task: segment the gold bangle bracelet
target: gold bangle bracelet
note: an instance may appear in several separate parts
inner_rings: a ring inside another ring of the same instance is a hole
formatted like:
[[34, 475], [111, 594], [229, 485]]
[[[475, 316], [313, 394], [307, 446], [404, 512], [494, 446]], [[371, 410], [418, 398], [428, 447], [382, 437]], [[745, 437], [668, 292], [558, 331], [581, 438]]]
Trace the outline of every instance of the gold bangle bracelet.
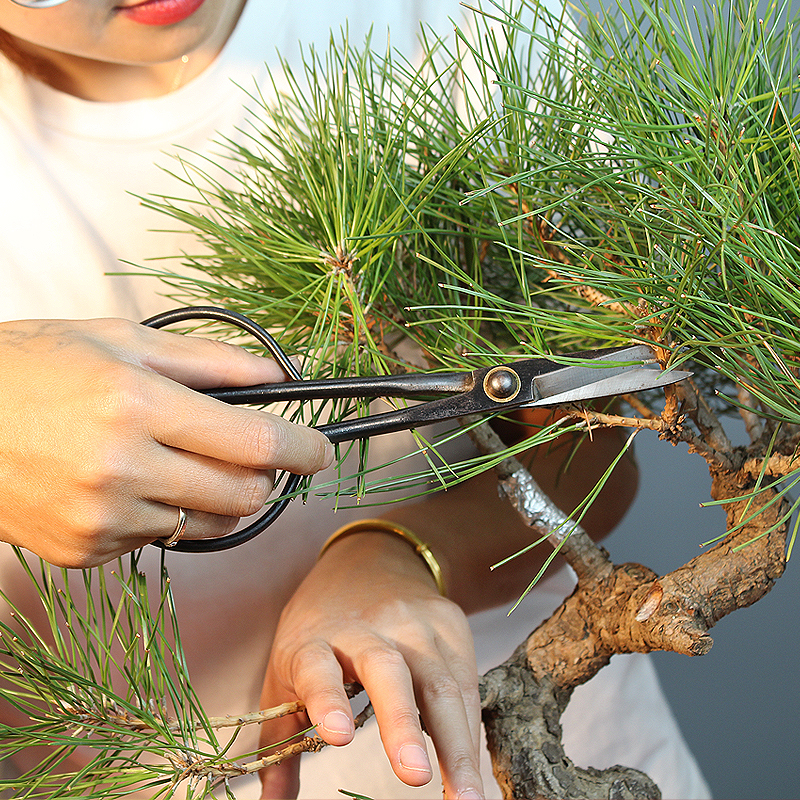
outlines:
[[441, 567], [437, 560], [426, 543], [405, 527], [396, 523], [381, 519], [365, 519], [344, 525], [333, 533], [324, 544], [319, 553], [318, 558], [319, 560], [334, 542], [353, 533], [376, 531], [388, 533], [399, 537], [411, 544], [415, 551], [423, 560], [431, 575], [440, 594], [446, 597], [446, 590]]

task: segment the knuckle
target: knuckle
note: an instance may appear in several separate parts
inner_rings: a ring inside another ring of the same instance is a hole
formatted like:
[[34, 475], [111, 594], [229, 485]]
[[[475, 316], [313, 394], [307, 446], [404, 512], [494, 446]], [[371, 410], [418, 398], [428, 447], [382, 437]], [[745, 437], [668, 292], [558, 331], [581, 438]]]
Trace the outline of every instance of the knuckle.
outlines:
[[427, 679], [424, 691], [427, 702], [438, 704], [444, 701], [461, 701], [462, 693], [460, 686], [453, 676], [445, 672], [441, 672]]
[[136, 368], [122, 362], [109, 362], [98, 367], [95, 371], [88, 411], [100, 425], [117, 430], [127, 428], [133, 423], [139, 422], [145, 417], [150, 401], [143, 382], [141, 372]]
[[140, 340], [145, 329], [140, 325], [132, 321], [117, 317], [102, 317], [83, 321], [84, 341], [98, 350], [108, 350], [108, 345], [117, 343], [127, 346], [132, 342]]
[[[88, 447], [83, 459], [74, 466], [73, 480], [78, 487], [81, 494], [88, 495], [102, 496], [124, 481], [125, 471], [122, 461], [118, 454], [105, 444], [100, 444]], [[81, 509], [94, 518], [103, 512], [88, 509]]]
[[74, 549], [61, 553], [59, 559], [54, 565], [69, 569], [89, 569], [102, 563], [102, 559], [98, 558], [94, 553], [87, 550], [78, 549]]
[[375, 644], [365, 648], [359, 655], [359, 664], [360, 670], [366, 671], [372, 671], [384, 673], [395, 673], [402, 669], [406, 668], [405, 658], [398, 650], [383, 644]]
[[475, 753], [460, 749], [451, 755], [449, 766], [451, 773], [466, 776], [472, 774], [474, 780], [479, 779], [480, 771]]
[[248, 454], [248, 462], [255, 467], [268, 468], [275, 466], [274, 462], [281, 445], [282, 439], [280, 428], [275, 422], [259, 412], [254, 412], [253, 416], [249, 414], [242, 428], [241, 434], [243, 451]]
[[256, 513], [263, 508], [272, 490], [272, 480], [266, 473], [251, 473], [239, 479], [232, 509], [230, 509], [230, 514], [240, 517], [248, 516]]
[[321, 641], [311, 641], [304, 644], [292, 653], [288, 666], [288, 672], [297, 688], [304, 686], [306, 676], [311, 677], [311, 685], [317, 686], [316, 678], [321, 661], [330, 656], [330, 649]]
[[292, 673], [299, 673], [309, 669], [313, 670], [318, 663], [320, 658], [327, 653], [327, 649], [321, 642], [313, 641], [304, 644], [297, 649], [292, 658]]
[[132, 321], [119, 317], [106, 317], [94, 320], [94, 322], [104, 335], [104, 338], [116, 339], [126, 343], [134, 339], [140, 339], [146, 334], [146, 329], [141, 325]]
[[397, 706], [390, 710], [389, 718], [392, 729], [397, 730], [420, 729], [420, 717], [417, 709], [409, 706]]
[[333, 455], [332, 446], [324, 435], [312, 429], [289, 422], [277, 416], [260, 412], [254, 412], [243, 424], [241, 431], [243, 451], [249, 454], [248, 461], [249, 465], [258, 468], [283, 468], [302, 474], [311, 474], [326, 466], [331, 462]]
[[65, 526], [59, 544], [58, 566], [79, 569], [91, 568], [103, 562], [103, 544], [108, 536], [111, 526], [110, 515], [98, 506], [83, 504], [80, 508], [76, 507], [69, 517], [69, 524]]

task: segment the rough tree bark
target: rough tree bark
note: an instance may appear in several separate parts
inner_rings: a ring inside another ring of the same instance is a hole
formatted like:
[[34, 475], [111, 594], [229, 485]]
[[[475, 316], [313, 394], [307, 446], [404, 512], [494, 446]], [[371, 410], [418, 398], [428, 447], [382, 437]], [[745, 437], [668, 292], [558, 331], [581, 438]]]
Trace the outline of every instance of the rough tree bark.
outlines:
[[[787, 526], [783, 499], [768, 487], [748, 500], [737, 500], [726, 505], [728, 535], [718, 544], [667, 575], [660, 576], [640, 564], [614, 565], [604, 549], [596, 545], [584, 531], [575, 527], [567, 539], [555, 542], [579, 578], [572, 595], [522, 643], [508, 660], [483, 676], [481, 687], [484, 720], [495, 776], [506, 798], [658, 798], [661, 792], [649, 777], [636, 770], [617, 766], [602, 770], [577, 768], [562, 748], [560, 719], [574, 690], [604, 667], [614, 654], [666, 650], [692, 655], [707, 654], [713, 642], [707, 631], [723, 616], [755, 602], [770, 590], [784, 570]], [[537, 489], [532, 478], [517, 460], [509, 457], [497, 469], [500, 486], [530, 527], [552, 531], [561, 514]], [[753, 465], [746, 461], [744, 451], [728, 450], [724, 459], [715, 448], [694, 448], [706, 454], [712, 478], [712, 497], [717, 500], [740, 498], [755, 486]], [[487, 424], [477, 427], [472, 437], [484, 452], [499, 452], [504, 445]], [[667, 424], [673, 439], [674, 422]]]

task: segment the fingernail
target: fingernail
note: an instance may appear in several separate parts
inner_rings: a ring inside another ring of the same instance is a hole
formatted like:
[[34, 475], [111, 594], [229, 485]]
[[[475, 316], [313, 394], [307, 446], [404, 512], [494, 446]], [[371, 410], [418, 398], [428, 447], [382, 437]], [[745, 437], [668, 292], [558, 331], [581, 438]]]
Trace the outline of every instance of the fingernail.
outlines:
[[430, 762], [426, 750], [419, 745], [409, 744], [401, 747], [398, 753], [399, 761], [402, 767], [414, 771], [431, 773], [432, 771]]
[[458, 794], [458, 800], [483, 800], [483, 794], [474, 789], [467, 789]]
[[353, 724], [348, 715], [341, 711], [331, 711], [325, 715], [321, 723], [322, 727], [328, 732], [343, 735], [350, 735], [353, 731]]

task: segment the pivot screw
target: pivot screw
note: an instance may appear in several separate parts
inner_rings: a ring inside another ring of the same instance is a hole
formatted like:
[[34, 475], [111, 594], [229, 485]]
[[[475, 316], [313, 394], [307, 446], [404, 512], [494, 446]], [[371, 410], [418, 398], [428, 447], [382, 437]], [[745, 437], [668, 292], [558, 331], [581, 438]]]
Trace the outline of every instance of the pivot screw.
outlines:
[[483, 387], [486, 394], [492, 401], [500, 403], [508, 402], [514, 399], [520, 391], [521, 383], [519, 376], [516, 371], [508, 367], [498, 366], [489, 371], [484, 378]]

